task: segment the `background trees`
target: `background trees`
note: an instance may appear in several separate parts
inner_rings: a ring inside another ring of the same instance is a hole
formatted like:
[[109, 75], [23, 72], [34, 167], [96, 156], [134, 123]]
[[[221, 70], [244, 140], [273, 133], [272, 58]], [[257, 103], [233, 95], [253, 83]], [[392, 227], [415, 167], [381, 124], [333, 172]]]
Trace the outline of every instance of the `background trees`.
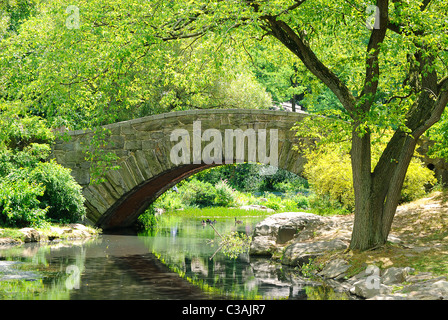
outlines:
[[[216, 34], [204, 34], [197, 37], [167, 41], [169, 35], [159, 35], [158, 26], [164, 25], [172, 13], [163, 11], [161, 2], [145, 1], [80, 1], [73, 3], [59, 1], [35, 1], [28, 6], [34, 8], [29, 19], [20, 20], [20, 26], [11, 35], [0, 42], [0, 65], [5, 72], [0, 76], [1, 84], [0, 97], [8, 101], [21, 101], [32, 114], [44, 116], [52, 127], [65, 126], [72, 129], [88, 128], [108, 123], [164, 112], [195, 108], [265, 108], [271, 106], [271, 99], [249, 70], [247, 62], [248, 58], [239, 44], [232, 39]], [[16, 5], [6, 7], [19, 9]]]

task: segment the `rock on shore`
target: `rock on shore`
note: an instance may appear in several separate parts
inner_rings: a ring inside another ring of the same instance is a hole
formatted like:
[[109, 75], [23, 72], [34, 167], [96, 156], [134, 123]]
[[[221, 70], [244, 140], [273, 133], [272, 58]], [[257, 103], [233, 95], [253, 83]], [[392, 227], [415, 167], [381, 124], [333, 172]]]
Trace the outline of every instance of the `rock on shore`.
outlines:
[[[300, 266], [319, 256], [332, 251], [340, 251], [348, 248], [352, 226], [352, 218], [343, 216], [323, 217], [309, 213], [297, 212], [286, 212], [272, 215], [257, 224], [254, 230], [250, 250], [250, 256], [272, 256], [280, 260], [283, 265]], [[445, 276], [436, 277], [430, 273], [421, 273], [415, 274], [415, 270], [409, 267], [402, 268], [392, 267], [381, 270], [374, 266], [365, 266], [365, 270], [353, 275], [349, 275], [350, 262], [342, 258], [337, 258], [328, 261], [315, 272], [315, 276], [323, 280], [337, 292], [349, 292], [353, 295], [364, 299], [379, 300], [392, 300], [415, 299], [421, 300], [448, 299], [448, 282]], [[398, 238], [391, 235], [390, 241], [398, 244], [402, 241]]]
[[[250, 250], [250, 255], [257, 256], [269, 256], [283, 254], [282, 264], [295, 265], [304, 263], [322, 253], [327, 251], [343, 249], [348, 246], [349, 234], [349, 229], [335, 219], [304, 212], [285, 212], [272, 215], [257, 224], [254, 230]], [[337, 236], [327, 240], [324, 236], [322, 241], [306, 242], [317, 235], [322, 236], [339, 233]]]

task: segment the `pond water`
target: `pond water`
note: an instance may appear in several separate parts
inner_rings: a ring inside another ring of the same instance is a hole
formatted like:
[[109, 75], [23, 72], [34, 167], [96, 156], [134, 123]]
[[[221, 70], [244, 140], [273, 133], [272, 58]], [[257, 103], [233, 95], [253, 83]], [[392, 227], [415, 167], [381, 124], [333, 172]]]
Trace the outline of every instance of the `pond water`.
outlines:
[[49, 299], [60, 300], [101, 299], [302, 299], [347, 299], [347, 295], [335, 292], [321, 283], [300, 276], [297, 270], [275, 263], [267, 259], [249, 257], [247, 253], [241, 254], [235, 259], [229, 257], [210, 244], [209, 240], [217, 239], [217, 233], [224, 234], [234, 231], [251, 235], [254, 225], [263, 218], [257, 217], [245, 217], [242, 224], [235, 224], [233, 218], [218, 218], [213, 230], [209, 225], [203, 225], [200, 218], [165, 217], [155, 229], [139, 234], [104, 234], [93, 240], [82, 242], [62, 242], [51, 244], [27, 244], [11, 247], [0, 247], [0, 299]]

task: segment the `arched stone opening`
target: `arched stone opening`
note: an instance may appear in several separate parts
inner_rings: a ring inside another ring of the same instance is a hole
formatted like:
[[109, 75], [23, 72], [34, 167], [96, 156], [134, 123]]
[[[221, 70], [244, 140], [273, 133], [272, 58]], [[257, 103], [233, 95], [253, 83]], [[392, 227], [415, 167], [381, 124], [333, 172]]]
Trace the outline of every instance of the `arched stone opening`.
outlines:
[[125, 195], [113, 206], [97, 221], [96, 225], [104, 229], [108, 229], [129, 227], [133, 226], [137, 219], [148, 207], [155, 200], [166, 191], [181, 181], [199, 172], [216, 165], [198, 164], [199, 165], [192, 164], [174, 168], [155, 177], [143, 183], [132, 190]]

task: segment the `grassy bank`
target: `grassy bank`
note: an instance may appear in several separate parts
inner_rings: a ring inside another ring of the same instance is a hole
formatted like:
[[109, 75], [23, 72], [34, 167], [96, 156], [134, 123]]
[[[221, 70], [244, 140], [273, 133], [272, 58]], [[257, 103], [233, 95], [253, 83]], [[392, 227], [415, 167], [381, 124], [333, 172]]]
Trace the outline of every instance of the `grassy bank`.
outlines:
[[201, 209], [195, 208], [189, 208], [181, 210], [176, 210], [168, 212], [165, 214], [182, 217], [199, 218], [221, 218], [253, 216], [267, 216], [272, 214], [272, 212], [268, 212], [265, 210], [247, 210], [238, 208], [220, 207], [210, 207]]

